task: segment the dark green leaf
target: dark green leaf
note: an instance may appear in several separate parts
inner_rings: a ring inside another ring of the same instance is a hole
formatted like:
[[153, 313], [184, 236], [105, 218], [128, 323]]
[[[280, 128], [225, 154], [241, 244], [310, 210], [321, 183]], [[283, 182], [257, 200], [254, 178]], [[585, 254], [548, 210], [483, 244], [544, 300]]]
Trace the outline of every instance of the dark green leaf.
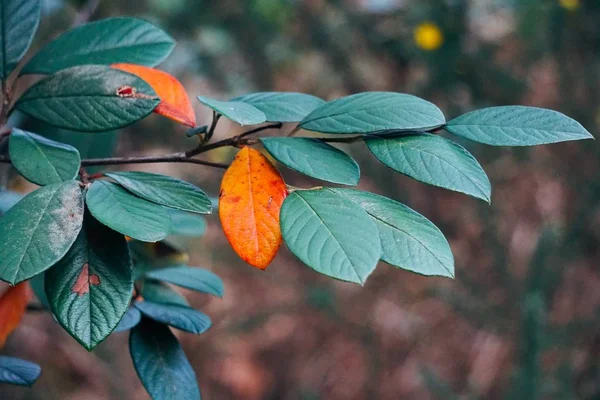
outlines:
[[463, 147], [451, 141], [439, 136], [422, 133], [415, 133], [391, 138], [380, 138], [368, 139], [366, 142], [369, 148], [378, 160], [394, 170], [422, 182], [463, 193], [491, 202], [491, 185], [487, 176], [477, 160]]
[[242, 102], [249, 104], [261, 111], [266, 115], [266, 120], [270, 122], [299, 122], [305, 117], [317, 108], [325, 104], [325, 101], [317, 97], [308, 94], [289, 92], [259, 92], [241, 96], [231, 100]]
[[153, 270], [146, 273], [146, 277], [170, 283], [189, 289], [214, 295], [223, 298], [224, 290], [223, 280], [211, 271], [195, 267], [179, 266]]
[[33, 277], [29, 280], [30, 285], [36, 297], [37, 297], [44, 309], [49, 310], [51, 309], [50, 305], [45, 292], [45, 286], [44, 281], [45, 277], [45, 273], [41, 273]]
[[454, 260], [449, 244], [440, 230], [426, 218], [404, 205], [395, 201], [379, 195], [351, 189], [330, 189], [358, 204], [370, 215], [377, 225], [382, 247], [382, 260], [394, 266], [409, 270], [424, 275], [454, 277]]
[[356, 185], [360, 177], [360, 170], [358, 164], [344, 152], [318, 139], [310, 138], [278, 137], [261, 138], [261, 141], [268, 152], [278, 161], [287, 167], [311, 177], [334, 183], [350, 185]]
[[130, 63], [151, 66], [157, 65], [170, 54], [175, 45], [173, 39], [158, 27], [144, 20], [127, 17], [117, 17], [103, 20], [82, 25], [67, 31], [44, 47], [26, 64], [21, 73], [26, 74], [49, 74], [74, 66], [96, 64]]
[[127, 190], [142, 198], [155, 203], [168, 207], [196, 213], [209, 214], [212, 212], [212, 205], [210, 200], [204, 192], [192, 184], [168, 176], [150, 173], [140, 172], [115, 172], [104, 174], [113, 179]]
[[40, 19], [40, 0], [2, 0], [0, 3], [0, 79], [6, 79], [13, 70], [24, 55], [29, 47], [37, 30]]
[[177, 329], [192, 333], [199, 334], [204, 333], [211, 325], [211, 320], [206, 314], [188, 307], [179, 305], [154, 303], [149, 301], [144, 301], [135, 304], [138, 309], [146, 316], [154, 320], [171, 326]]
[[11, 357], [4, 356], [0, 356], [0, 383], [5, 383], [24, 386], [29, 386], [33, 385], [41, 373], [41, 368], [36, 364], [23, 360]]
[[0, 279], [13, 285], [37, 275], [52, 266], [65, 255], [77, 237], [82, 225], [84, 208], [82, 192], [77, 182], [69, 181], [64, 183], [45, 186], [29, 194], [7, 212], [0, 220]]
[[501, 106], [482, 109], [465, 114], [449, 121], [446, 130], [454, 134], [474, 141], [497, 146], [528, 146], [584, 139], [593, 139], [592, 135], [579, 123], [561, 113], [546, 109], [521, 106]]
[[198, 96], [198, 100], [203, 104], [231, 120], [242, 125], [252, 125], [266, 122], [266, 115], [260, 110], [249, 104], [237, 101], [219, 101], [202, 96]]
[[[47, 77], [29, 88], [16, 103], [17, 109], [56, 127], [86, 132], [102, 132], [127, 126], [145, 117], [153, 111], [160, 101], [154, 91], [146, 82], [134, 75], [105, 66], [87, 65], [68, 69]], [[130, 95], [122, 93], [136, 92]]]
[[53, 141], [32, 133], [15, 128], [13, 128], [9, 140], [9, 152], [12, 164], [19, 172], [24, 177], [35, 184], [42, 185], [46, 185], [76, 179], [80, 166], [80, 156], [78, 151], [74, 147]]
[[129, 307], [127, 311], [113, 332], [116, 333], [123, 332], [132, 329], [140, 323], [142, 317], [141, 313], [137, 308], [132, 306], [133, 307]]
[[143, 317], [142, 322], [131, 331], [129, 344], [132, 360], [138, 376], [151, 397], [156, 400], [200, 400], [201, 398], [195, 373], [176, 338], [167, 326]]
[[205, 218], [199, 215], [180, 210], [168, 209], [169, 213], [171, 217], [172, 223], [171, 235], [175, 235], [193, 237], [199, 237], [205, 234], [206, 228], [206, 222]]
[[189, 307], [190, 305], [185, 297], [159, 282], [146, 280], [143, 285], [142, 290], [142, 297], [146, 300], [150, 302], [164, 304], [172, 304]]
[[24, 196], [19, 193], [7, 190], [0, 189], [0, 216], [7, 212], [10, 208], [19, 202]]
[[77, 239], [65, 257], [45, 274], [45, 291], [53, 311], [60, 324], [80, 343], [87, 349], [91, 350], [104, 340], [116, 327], [128, 309], [133, 292], [133, 267], [127, 243], [124, 236], [97, 222], [88, 213], [83, 227]]
[[87, 193], [86, 198], [87, 205], [93, 216], [105, 225], [118, 232], [138, 240], [148, 242], [155, 242], [163, 239], [170, 233], [171, 223], [170, 216], [164, 207], [135, 196], [116, 184], [105, 181], [98, 180], [93, 182]]
[[340, 280], [363, 284], [375, 268], [381, 255], [381, 245], [376, 224], [361, 207], [342, 196], [328, 189], [306, 191], [302, 190], [294, 191], [285, 199], [280, 214], [280, 223], [283, 237], [290, 250], [307, 265], [319, 272]]
[[407, 94], [388, 92], [366, 92], [344, 97], [330, 102], [318, 108], [302, 120], [299, 127], [306, 130], [327, 133], [349, 134], [354, 133], [371, 133], [384, 130], [406, 131], [415, 130], [428, 130], [444, 125], [445, 121], [443, 113], [433, 104], [417, 97]]

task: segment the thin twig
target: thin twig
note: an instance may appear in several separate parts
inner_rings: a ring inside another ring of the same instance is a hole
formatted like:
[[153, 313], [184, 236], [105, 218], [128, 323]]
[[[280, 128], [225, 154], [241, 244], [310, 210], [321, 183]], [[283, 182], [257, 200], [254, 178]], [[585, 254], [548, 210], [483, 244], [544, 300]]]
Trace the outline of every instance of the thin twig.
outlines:
[[89, 175], [85, 169], [84, 168], [80, 168], [79, 173], [81, 180], [81, 182], [85, 185], [86, 185], [90, 183], [89, 179]]
[[279, 123], [274, 124], [263, 126], [256, 128], [233, 137], [209, 144], [201, 145], [196, 148], [186, 152], [185, 155], [187, 157], [192, 157], [199, 154], [222, 147], [231, 146], [235, 146], [239, 144], [241, 139], [251, 134], [257, 133], [265, 130], [272, 129], [280, 129], [283, 124]]
[[85, 159], [81, 161], [81, 166], [119, 165], [128, 164], [164, 163], [188, 163], [225, 169], [230, 166], [226, 164], [213, 162], [186, 157], [184, 153], [176, 153], [174, 154], [159, 156], [149, 156], [127, 157], [102, 158], [96, 159]]

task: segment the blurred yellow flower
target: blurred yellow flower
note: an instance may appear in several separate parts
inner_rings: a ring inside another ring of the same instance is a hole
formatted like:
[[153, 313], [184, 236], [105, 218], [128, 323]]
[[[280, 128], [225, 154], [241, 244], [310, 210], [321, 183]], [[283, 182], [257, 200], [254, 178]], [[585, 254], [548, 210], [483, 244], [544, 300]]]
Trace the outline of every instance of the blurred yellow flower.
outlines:
[[444, 37], [442, 32], [439, 27], [435, 24], [430, 22], [425, 22], [420, 24], [415, 28], [414, 33], [414, 40], [417, 46], [422, 49], [428, 51], [432, 51], [437, 49], [441, 47], [444, 41]]
[[561, 7], [570, 11], [573, 11], [579, 8], [580, 4], [580, 0], [558, 0]]

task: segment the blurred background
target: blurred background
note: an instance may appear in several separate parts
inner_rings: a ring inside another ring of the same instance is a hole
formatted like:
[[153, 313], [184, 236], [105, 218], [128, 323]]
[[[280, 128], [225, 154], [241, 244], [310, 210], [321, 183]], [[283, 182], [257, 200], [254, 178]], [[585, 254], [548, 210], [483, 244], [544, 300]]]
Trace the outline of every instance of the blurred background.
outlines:
[[[209, 314], [215, 325], [200, 337], [176, 332], [196, 372], [204, 399], [285, 400], [418, 399], [600, 399], [600, 164], [600, 150], [594, 141], [566, 143], [530, 148], [495, 148], [459, 140], [480, 160], [493, 185], [492, 205], [458, 194], [417, 183], [378, 164], [361, 143], [343, 147], [362, 165], [361, 187], [406, 203], [436, 223], [447, 236], [456, 260], [456, 279], [426, 278], [381, 263], [364, 287], [334, 281], [305, 267], [284, 247], [266, 273], [245, 265], [228, 246], [216, 215], [206, 219], [206, 233], [199, 239], [175, 239], [189, 254], [191, 264], [213, 270], [225, 280], [225, 299], [184, 292], [191, 304]], [[412, 93], [438, 104], [450, 118], [473, 109], [492, 105], [521, 104], [556, 109], [578, 120], [597, 137], [600, 123], [600, 0], [96, 0], [82, 1], [44, 0], [44, 15], [34, 50], [73, 24], [119, 15], [139, 16], [158, 23], [178, 41], [178, 47], [161, 68], [179, 77], [193, 100], [197, 94], [223, 99], [253, 91], [301, 91], [329, 99], [361, 91], [381, 90]], [[28, 313], [3, 352], [34, 361], [42, 365], [43, 375], [32, 389], [1, 386], [0, 399], [147, 399], [127, 352], [128, 333], [113, 334], [92, 353], [87, 353], [45, 313]], [[162, 153], [193, 147], [197, 141], [185, 137], [185, 128], [156, 115], [122, 131], [93, 135], [59, 131], [18, 115], [11, 122], [76, 145], [85, 157]], [[200, 166], [159, 164], [135, 167], [187, 179], [217, 197], [222, 171]], [[1, 184], [23, 191], [31, 189], [12, 172], [4, 170]], [[281, 167], [286, 182], [303, 188], [316, 183]], [[214, 141], [240, 132], [240, 128], [222, 119]], [[206, 154], [213, 161], [230, 162], [236, 150], [224, 149]], [[199, 124], [210, 123], [210, 112], [194, 100]]]

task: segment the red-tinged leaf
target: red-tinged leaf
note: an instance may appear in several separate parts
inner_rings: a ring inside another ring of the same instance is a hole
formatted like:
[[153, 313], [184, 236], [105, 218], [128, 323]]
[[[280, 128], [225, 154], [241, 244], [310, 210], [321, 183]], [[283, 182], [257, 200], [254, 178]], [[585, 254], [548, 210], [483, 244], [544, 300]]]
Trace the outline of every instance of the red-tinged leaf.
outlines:
[[76, 281], [72, 287], [72, 291], [78, 295], [79, 297], [89, 293], [90, 286], [97, 286], [101, 284], [100, 279], [98, 275], [89, 273], [89, 264], [85, 263]]
[[233, 162], [224, 175], [221, 186], [219, 202], [219, 215], [226, 237], [237, 254], [250, 265], [265, 270], [276, 255], [282, 241], [281, 231], [279, 225], [279, 213], [283, 202], [287, 194], [287, 188], [281, 176], [274, 166], [258, 151], [245, 146], [236, 156]]
[[31, 297], [31, 290], [28, 282], [23, 282], [13, 287], [10, 287], [0, 298], [0, 350], [4, 345], [7, 338], [16, 328], [19, 324], [26, 310], [27, 305]]
[[[120, 63], [111, 65], [112, 68], [118, 69], [136, 75], [148, 83], [154, 90], [161, 100], [160, 104], [154, 109], [154, 112], [167, 117], [181, 123], [192, 127], [196, 126], [195, 114], [188, 96], [182, 84], [173, 76], [165, 72], [153, 68], [132, 64]], [[125, 87], [120, 88], [123, 96], [133, 96], [136, 94], [131, 92], [131, 88]]]

